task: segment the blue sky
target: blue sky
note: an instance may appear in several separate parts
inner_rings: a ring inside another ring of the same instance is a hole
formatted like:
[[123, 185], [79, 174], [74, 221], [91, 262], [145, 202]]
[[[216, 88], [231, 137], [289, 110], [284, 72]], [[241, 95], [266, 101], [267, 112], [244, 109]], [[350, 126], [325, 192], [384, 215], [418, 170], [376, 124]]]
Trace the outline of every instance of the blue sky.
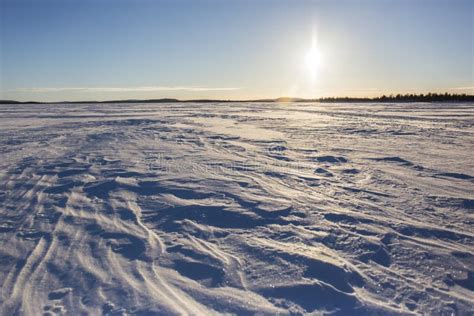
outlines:
[[246, 99], [285, 96], [315, 97], [333, 95], [373, 96], [387, 93], [440, 91], [474, 93], [473, 30], [473, 0], [448, 0], [276, 1], [190, 1], [100, 0], [92, 1], [66, 0], [44, 1], [0, 0], [0, 87], [2, 99], [53, 101], [173, 97], [185, 99], [200, 98]]

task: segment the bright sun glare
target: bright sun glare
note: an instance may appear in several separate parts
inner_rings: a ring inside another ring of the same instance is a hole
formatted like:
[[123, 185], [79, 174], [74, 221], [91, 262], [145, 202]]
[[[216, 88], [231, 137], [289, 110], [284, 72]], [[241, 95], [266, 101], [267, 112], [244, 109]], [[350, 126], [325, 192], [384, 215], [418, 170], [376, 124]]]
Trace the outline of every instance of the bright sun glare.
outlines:
[[316, 35], [314, 32], [311, 41], [311, 46], [304, 57], [304, 66], [310, 77], [311, 82], [314, 84], [314, 81], [318, 78], [322, 64], [321, 63], [321, 51], [320, 51]]
[[319, 50], [315, 39], [313, 39], [311, 48], [310, 49], [306, 54], [305, 59], [305, 64], [306, 68], [309, 72], [312, 78], [314, 79], [317, 75], [321, 66], [321, 58]]

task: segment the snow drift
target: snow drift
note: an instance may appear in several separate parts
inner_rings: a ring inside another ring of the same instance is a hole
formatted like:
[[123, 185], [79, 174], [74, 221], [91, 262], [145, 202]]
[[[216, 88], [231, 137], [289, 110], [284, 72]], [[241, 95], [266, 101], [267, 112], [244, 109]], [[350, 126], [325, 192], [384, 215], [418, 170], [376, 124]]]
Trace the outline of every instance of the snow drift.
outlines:
[[0, 314], [50, 315], [87, 313], [109, 315], [289, 313], [375, 314], [424, 313], [473, 313], [474, 297], [474, 159], [474, 107], [469, 104], [295, 104], [233, 103], [30, 105], [0, 105]]

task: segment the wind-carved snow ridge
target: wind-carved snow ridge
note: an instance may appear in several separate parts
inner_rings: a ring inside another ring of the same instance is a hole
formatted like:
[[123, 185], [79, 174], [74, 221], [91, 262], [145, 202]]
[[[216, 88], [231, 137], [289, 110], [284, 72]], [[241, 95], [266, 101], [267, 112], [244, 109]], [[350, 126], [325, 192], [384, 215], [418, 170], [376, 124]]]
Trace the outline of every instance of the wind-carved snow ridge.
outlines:
[[427, 314], [466, 315], [474, 312], [474, 235], [473, 231], [474, 187], [474, 107], [469, 104], [270, 104], [260, 103], [190, 104], [134, 104], [30, 105], [1, 105], [0, 110], [0, 315], [53, 315], [256, 314]]

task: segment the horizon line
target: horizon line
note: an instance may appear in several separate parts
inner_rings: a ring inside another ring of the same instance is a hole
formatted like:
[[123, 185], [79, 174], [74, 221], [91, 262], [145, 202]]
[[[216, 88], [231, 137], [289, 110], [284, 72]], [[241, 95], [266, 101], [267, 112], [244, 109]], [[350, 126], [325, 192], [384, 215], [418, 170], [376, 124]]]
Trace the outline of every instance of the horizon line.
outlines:
[[50, 104], [73, 103], [77, 104], [82, 103], [127, 103], [150, 102], [160, 102], [164, 103], [169, 102], [236, 102], [313, 102], [328, 101], [332, 100], [336, 101], [353, 100], [367, 101], [396, 100], [398, 99], [407, 101], [409, 98], [428, 99], [428, 98], [445, 97], [453, 98], [458, 97], [466, 98], [470, 101], [474, 101], [474, 94], [460, 93], [451, 93], [447, 92], [408, 93], [392, 93], [369, 97], [370, 96], [328, 96], [313, 98], [291, 97], [283, 96], [275, 98], [241, 99], [216, 99], [208, 98], [186, 99], [180, 99], [171, 97], [144, 99], [90, 100], [78, 101], [80, 100], [47, 101], [36, 101], [32, 100], [26, 101], [21, 101], [5, 99], [0, 99], [0, 104]]

